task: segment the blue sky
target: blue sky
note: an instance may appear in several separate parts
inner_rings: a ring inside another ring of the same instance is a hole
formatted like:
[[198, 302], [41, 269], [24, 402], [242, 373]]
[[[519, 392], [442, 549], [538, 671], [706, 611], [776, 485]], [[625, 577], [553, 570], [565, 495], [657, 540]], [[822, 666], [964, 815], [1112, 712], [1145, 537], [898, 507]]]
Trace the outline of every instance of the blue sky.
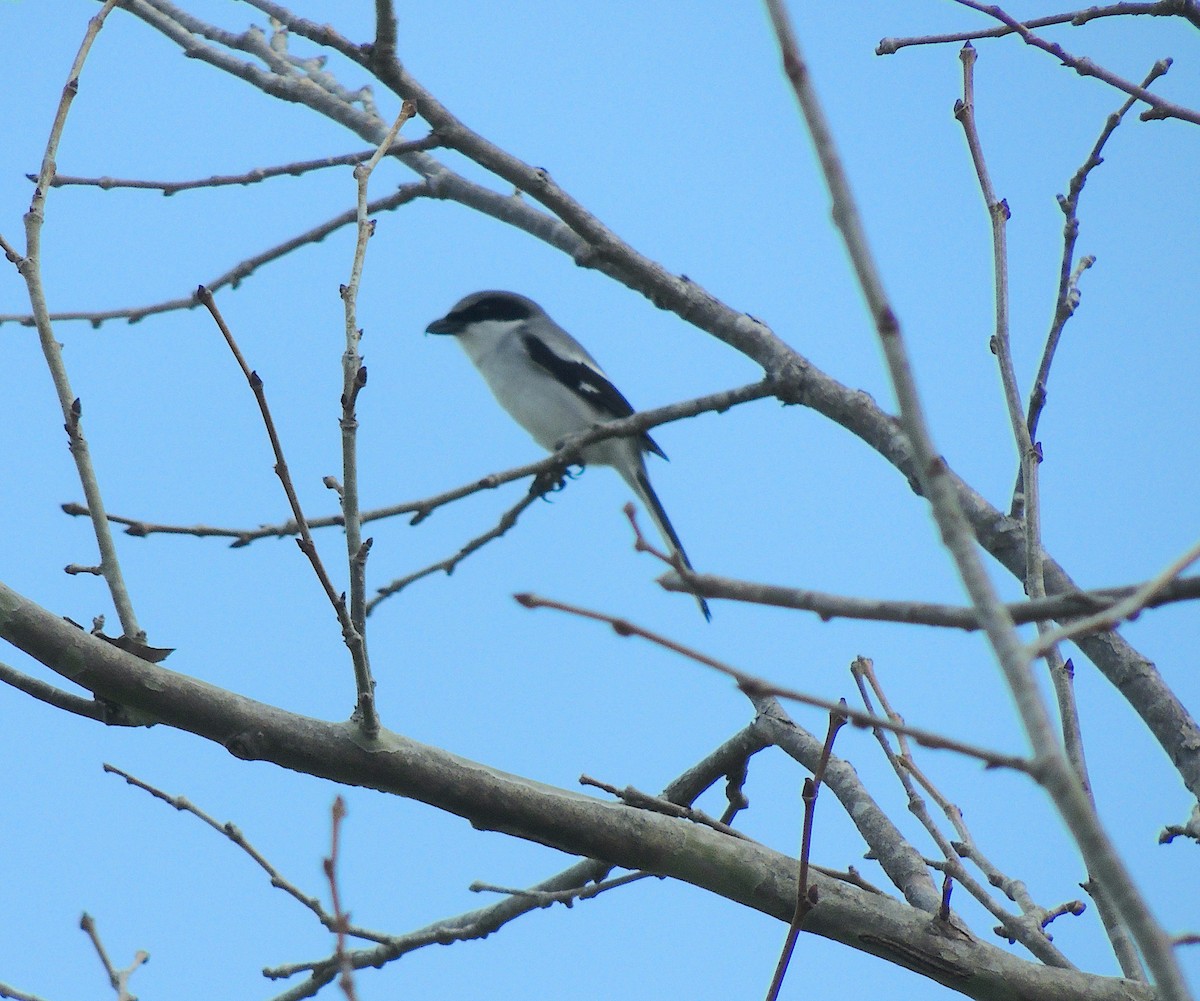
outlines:
[[[655, 791], [750, 720], [750, 706], [722, 677], [589, 623], [517, 607], [510, 595], [525, 589], [631, 617], [754, 673], [830, 698], [851, 695], [850, 660], [870, 655], [907, 721], [1012, 752], [1026, 748], [994, 661], [981, 638], [714, 603], [714, 622], [652, 583], [660, 568], [633, 552], [621, 509], [629, 491], [611, 471], [593, 468], [448, 577], [433, 576], [380, 606], [369, 626], [383, 722], [400, 733], [568, 789], [582, 773]], [[473, 129], [540, 167], [637, 249], [763, 321], [833, 377], [895, 405], [763, 12], [756, 4], [517, 3], [397, 5], [405, 66]], [[92, 912], [118, 966], [140, 948], [154, 957], [133, 981], [141, 997], [273, 997], [261, 967], [326, 956], [329, 936], [210, 830], [100, 771], [107, 760], [236, 824], [290, 879], [319, 894], [333, 788], [168, 730], [107, 730], [0, 689], [6, 771], [0, 877], [11, 928], [0, 942], [0, 979], [53, 1000], [104, 988], [77, 920]], [[1134, 112], [1115, 134], [1083, 194], [1079, 252], [1097, 255], [1055, 365], [1041, 430], [1045, 544], [1084, 586], [1144, 580], [1196, 539], [1196, 314], [1197, 128], [1178, 122], [1139, 122]], [[760, 373], [745, 358], [555, 250], [453, 203], [425, 201], [378, 218], [358, 311], [370, 381], [360, 400], [363, 506], [422, 497], [538, 457], [452, 343], [421, 332], [465, 293], [490, 286], [528, 293], [587, 345], [635, 406], [650, 407], [753, 381]], [[794, 16], [911, 350], [938, 447], [961, 476], [1005, 509], [1017, 463], [993, 359], [990, 233], [953, 104], [962, 91], [957, 45], [873, 55], [879, 38], [980, 25], [969, 10], [928, 2], [798, 5]], [[862, 596], [961, 602], [963, 595], [922, 500], [869, 448], [809, 410], [765, 401], [655, 430], [671, 463], [652, 460], [651, 476], [698, 569]], [[287, 516], [256, 406], [209, 319], [196, 310], [141, 321], [57, 327], [110, 511], [159, 522], [252, 526]], [[592, 902], [533, 914], [481, 943], [426, 950], [359, 980], [360, 996], [756, 996], [766, 989], [784, 928], [680, 884], [647, 880]], [[177, 648], [170, 667], [307, 715], [343, 719], [353, 705], [353, 679], [328, 602], [292, 544], [267, 541], [234, 552], [212, 539], [118, 537], [124, 569], [150, 643]], [[119, 10], [110, 17], [86, 66], [58, 159], [61, 173], [178, 180], [342, 153], [363, 145], [338, 126], [223, 77]], [[105, 309], [170, 299], [352, 204], [349, 168], [258, 185], [174, 194], [70, 188], [53, 191], [47, 208], [45, 273], [52, 309]], [[995, 187], [1009, 201], [1014, 357], [1026, 394], [1052, 312], [1063, 220], [1055, 201], [1122, 97], [1010, 39], [978, 42], [977, 115]], [[320, 477], [337, 472], [342, 300], [354, 239], [348, 228], [265, 268], [218, 300], [267, 391], [308, 514], [334, 509]], [[101, 583], [60, 570], [95, 558], [87, 524], [58, 510], [80, 496], [49, 379], [30, 329], [0, 326], [0, 455], [7, 475], [0, 580], [83, 624], [110, 609]], [[465, 889], [474, 880], [521, 887], [565, 868], [569, 858], [370, 791], [347, 790], [345, 893], [356, 922], [398, 933], [488, 902]], [[1155, 845], [1159, 829], [1184, 820], [1191, 803], [1171, 767], [1128, 706], [1072, 648], [1100, 812], [1169, 931], [1196, 930], [1194, 850]], [[9, 77], [0, 150], [0, 233], [16, 243], [57, 98], [94, 3], [0, 0], [0, 41]], [[1047, 800], [1022, 779], [929, 751], [922, 759], [990, 855], [1048, 906], [1078, 896], [1083, 873]], [[1177, 58], [1158, 90], [1189, 107], [1200, 104], [1200, 61], [1184, 24], [1150, 18], [1103, 21], [1046, 34], [1136, 80], [1162, 55]], [[415, 529], [401, 519], [370, 525], [372, 588], [446, 555], [493, 523], [524, 489], [518, 483], [441, 510]], [[920, 1001], [950, 994], [930, 982], [806, 935], [785, 997], [843, 989], [846, 980]], [[752, 765], [745, 830], [781, 851], [797, 844], [801, 774], [775, 753]], [[1194, 707], [1196, 610], [1183, 605], [1146, 615], [1124, 632]], [[868, 734], [843, 731], [838, 747], [919, 846], [930, 851]], [[831, 797], [817, 821], [815, 859], [881, 880]], [[1054, 924], [1055, 942], [1085, 970], [1114, 972], [1092, 912]], [[304, 11], [366, 41], [369, 5], [341, 2]], [[186, 7], [236, 30], [265, 20], [246, 4], [211, 0]], [[23, 286], [11, 271], [0, 283], [0, 313], [24, 312]], [[389, 163], [371, 181], [377, 196], [412, 177]], [[954, 900], [982, 936], [992, 925], [961, 893]], [[993, 563], [994, 580], [1015, 601], [1021, 587]], [[355, 87], [363, 75], [334, 60], [329, 68]], [[797, 720], [823, 733], [821, 714], [796, 708]], [[484, 182], [482, 171], [448, 153], [449, 164]], [[320, 537], [332, 565], [342, 539]]]

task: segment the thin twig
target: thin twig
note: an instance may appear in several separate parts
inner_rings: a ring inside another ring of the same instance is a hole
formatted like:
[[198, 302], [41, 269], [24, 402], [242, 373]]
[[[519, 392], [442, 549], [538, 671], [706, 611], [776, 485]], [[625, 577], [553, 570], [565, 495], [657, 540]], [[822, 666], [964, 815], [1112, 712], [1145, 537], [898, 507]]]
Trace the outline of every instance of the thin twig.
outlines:
[[777, 1001], [804, 919], [818, 902], [816, 888], [808, 885], [809, 862], [816, 801], [837, 733], [848, 720], [843, 712], [831, 711], [827, 732], [818, 766], [811, 778], [805, 777], [802, 796], [804, 806], [803, 829], [797, 883], [796, 906], [773, 978], [766, 995], [767, 1001]]
[[[1041, 531], [1040, 477], [1041, 447], [1034, 443], [1031, 428], [1022, 408], [1013, 361], [1010, 341], [1008, 266], [1006, 234], [1009, 215], [1007, 203], [997, 200], [993, 190], [977, 128], [974, 97], [975, 50], [968, 42], [959, 53], [963, 64], [963, 98], [954, 109], [965, 133], [992, 226], [995, 284], [996, 328], [990, 345], [998, 360], [1008, 415], [1019, 459], [1017, 479], [1025, 542], [1024, 588], [1032, 603], [1046, 599]], [[1086, 796], [1092, 798], [1072, 681], [1073, 673], [1067, 671], [1057, 646], [1047, 650], [1047, 663], [1058, 706], [1064, 753]], [[1056, 950], [1050, 960], [1043, 954], [1049, 947], [1043, 934], [1045, 920], [1039, 920], [1044, 911], [1023, 892], [1023, 886], [1016, 886], [1007, 896], [1021, 904], [1023, 915], [1018, 919], [1000, 917], [1007, 935], [1017, 934], [1044, 961], [1065, 965], [1066, 959]], [[959, 824], [960, 837], [992, 885], [1005, 885], [1003, 877], [989, 866], [963, 825]], [[929, 792], [952, 820], [960, 814], [934, 787], [927, 783]], [[1038, 619], [1035, 627], [1041, 635], [1050, 630], [1046, 620]], [[1060, 310], [1064, 309], [1065, 290], [1060, 286]], [[958, 854], [946, 857], [957, 864]], [[973, 883], [970, 892], [977, 896]]]
[[[963, 98], [954, 109], [965, 133], [992, 228], [996, 324], [991, 346], [999, 365], [1004, 395], [1019, 462], [1025, 549], [1024, 589], [1032, 602], [1046, 598], [1042, 559], [1040, 488], [1040, 448], [1035, 446], [1021, 403], [1011, 351], [1007, 243], [1007, 222], [1010, 216], [1007, 203], [996, 198], [988, 172], [975, 116], [974, 85], [975, 50], [968, 42], [959, 53], [963, 66]], [[1066, 755], [1085, 792], [1091, 796], [1071, 687], [1065, 683], [1065, 674], [1057, 669], [1062, 663], [1056, 647], [1048, 661], [1060, 711], [1060, 719]], [[1021, 905], [1023, 913], [1020, 919], [1001, 918], [1003, 927], [1010, 929], [1015, 925], [1024, 942], [1044, 961], [1064, 964], [1068, 963], [1057, 949], [1049, 960], [1044, 954], [1049, 947], [1040, 922], [1030, 927], [1037, 915], [1033, 901], [1019, 892], [1008, 894]], [[989, 864], [975, 848], [964, 825], [960, 825], [960, 839], [975, 851], [977, 862], [995, 886], [1000, 874], [988, 870]], [[925, 785], [952, 821], [959, 812], [931, 785]], [[1037, 620], [1038, 632], [1048, 629], [1044, 620]], [[957, 863], [960, 852], [946, 858]], [[971, 892], [977, 895], [972, 881]]]
[[531, 491], [522, 497], [518, 502], [503, 513], [497, 524], [487, 531], [467, 541], [452, 555], [422, 568], [377, 589], [376, 595], [366, 603], [366, 615], [371, 615], [381, 602], [397, 594], [415, 582], [439, 572], [450, 575], [462, 561], [490, 542], [503, 536], [515, 525], [520, 515], [543, 494]]
[[958, 53], [963, 69], [963, 97], [955, 103], [954, 112], [963, 129], [992, 229], [995, 326], [990, 346], [998, 360], [1006, 405], [1013, 428], [1024, 427], [1024, 418], [1012, 360], [1009, 330], [1009, 303], [1006, 225], [1011, 215], [1007, 201], [997, 197], [988, 171], [975, 116], [974, 81], [974, 66], [978, 56], [974, 47], [967, 43]]
[[[937, 867], [950, 876], [1000, 922], [1000, 933], [1011, 941], [1018, 941], [1040, 960], [1050, 966], [1066, 969], [1076, 968], [1064, 954], [1050, 942], [1044, 933], [1042, 920], [1047, 911], [1035, 903], [1019, 881], [1010, 879], [979, 852], [958, 808], [944, 796], [918, 766], [905, 734], [897, 733], [899, 752], [893, 749], [886, 731], [874, 729], [876, 739], [907, 795], [909, 808], [936, 844], [944, 860]], [[888, 719], [903, 723], [903, 718], [891, 705], [868, 657], [857, 657], [850, 667], [866, 710], [875, 712], [872, 693]], [[1019, 916], [1006, 909], [964, 865], [965, 858], [970, 858], [982, 870], [990, 885], [1000, 887], [1023, 909]], [[926, 791], [954, 827], [958, 841], [950, 841], [930, 814], [918, 786]]]
[[[1077, 309], [1080, 301], [1079, 284], [1083, 272], [1095, 263], [1094, 256], [1086, 255], [1075, 263], [1074, 252], [1080, 228], [1078, 213], [1079, 201], [1089, 174], [1104, 161], [1101, 155], [1108, 140], [1137, 100], [1130, 96], [1118, 110], [1107, 117], [1105, 125], [1086, 159], [1069, 181], [1067, 195], [1059, 195], [1058, 203], [1064, 216], [1063, 245], [1054, 315], [1030, 394], [1026, 421], [1030, 436], [1035, 442], [1041, 415], [1046, 404], [1049, 374], [1064, 328]], [[1141, 86], [1148, 87], [1169, 70], [1169, 62], [1161, 60], [1152, 67]], [[1011, 511], [1014, 517], [1020, 517], [1023, 504], [1023, 480], [1019, 477], [1013, 492]]]
[[[274, 261], [301, 247], [318, 242], [341, 227], [355, 223], [357, 209], [350, 209], [314, 227], [241, 262], [204, 285], [214, 293], [226, 287], [237, 288], [241, 282], [263, 265]], [[66, 311], [48, 314], [53, 322], [86, 321], [98, 329], [105, 321], [123, 319], [130, 323], [136, 323], [150, 316], [194, 308], [198, 305], [194, 292], [184, 296], [143, 306], [104, 310]], [[432, 190], [428, 183], [423, 181], [403, 185], [396, 191], [369, 204], [368, 211], [374, 213], [393, 210], [419, 197], [432, 197]], [[26, 314], [0, 314], [0, 324], [12, 322], [33, 326], [34, 316]]]
[[[344, 596], [336, 591], [319, 555], [298, 498], [267, 401], [261, 377], [249, 367], [215, 302], [211, 291], [201, 285], [196, 292], [197, 299], [208, 309], [236, 360], [255, 397], [276, 459], [274, 469], [282, 484], [299, 531], [298, 546], [309, 561], [338, 618], [344, 640], [353, 658], [355, 651], [355, 631]], [[368, 704], [357, 720], [368, 738], [378, 733], [379, 723], [373, 704]]]
[[1030, 436], [1017, 383], [1011, 348], [1009, 313], [1009, 275], [1007, 245], [1007, 223], [1011, 215], [1007, 202], [996, 196], [987, 167], [975, 116], [974, 85], [974, 67], [977, 56], [975, 49], [968, 42], [960, 51], [963, 73], [963, 98], [955, 104], [955, 115], [962, 125], [992, 228], [995, 316], [995, 329], [989, 344], [998, 361], [1006, 407], [1017, 452], [1020, 472], [1025, 488], [1025, 566], [1024, 582], [1026, 593], [1034, 600], [1045, 596], [1041, 564], [1040, 507], [1038, 496], [1038, 467], [1041, 457]]
[[592, 899], [605, 892], [648, 878], [665, 878], [653, 873], [639, 870], [616, 877], [605, 879], [587, 886], [577, 886], [561, 890], [551, 891], [504, 887], [482, 882], [473, 882], [468, 887], [469, 891], [475, 893], [498, 893], [527, 899], [541, 907], [548, 907], [555, 903], [561, 903], [570, 908], [577, 901]]
[[[140, 789], [177, 810], [191, 815], [226, 838], [247, 855], [268, 877], [272, 886], [282, 890], [311, 912], [323, 926], [331, 931], [336, 931], [337, 921], [335, 915], [327, 911], [317, 897], [306, 894], [294, 883], [283, 876], [279, 871], [246, 837], [233, 822], [222, 822], [198, 807], [185, 797], [170, 794], [113, 765], [104, 763], [103, 772], [118, 776], [134, 787]], [[390, 936], [347, 923], [344, 930], [346, 934], [376, 943], [388, 941]]]
[[522, 606], [530, 609], [547, 608], [608, 624], [621, 637], [639, 637], [733, 678], [740, 690], [751, 696], [773, 696], [795, 701], [831, 712], [844, 712], [850, 722], [857, 727], [880, 727], [907, 734], [924, 747], [954, 751], [979, 760], [991, 767], [1002, 767], [1028, 773], [1033, 766], [1029, 759], [1006, 754], [955, 740], [925, 729], [899, 724], [847, 707], [842, 704], [774, 684], [640, 626], [626, 619], [527, 593], [518, 593], [513, 598]]
[[648, 553], [670, 568], [677, 577], [683, 587], [674, 590], [690, 594], [696, 598], [701, 611], [707, 620], [712, 619], [707, 601], [699, 595], [692, 584], [694, 572], [680, 552], [668, 554], [647, 540], [638, 523], [636, 506], [630, 501], [623, 506], [622, 511], [629, 523], [634, 534], [634, 551], [640, 553]]
[[[617, 421], [612, 421], [564, 441], [559, 451], [531, 463], [488, 475], [430, 497], [363, 511], [360, 516], [363, 523], [406, 514], [415, 515], [409, 524], [417, 525], [440, 507], [475, 493], [496, 488], [510, 482], [560, 471], [564, 463], [573, 464], [578, 453], [588, 444], [611, 437], [640, 434], [656, 426], [709, 412], [723, 413], [737, 405], [784, 393], [778, 381], [769, 379], [636, 413]], [[186, 526], [161, 524], [127, 516], [109, 515], [109, 521], [127, 526], [127, 534], [143, 538], [157, 533], [232, 539], [231, 548], [239, 548], [261, 539], [295, 536], [299, 530], [294, 520], [251, 528], [236, 528], [200, 525]], [[309, 519], [309, 529], [342, 526], [345, 520], [339, 514]], [[88, 515], [87, 506], [69, 502], [62, 505], [63, 512], [73, 516]]]
[[[843, 618], [867, 621], [895, 622], [957, 629], [970, 632], [983, 628], [979, 613], [974, 607], [905, 600], [862, 598], [750, 581], [737, 580], [712, 574], [695, 573], [687, 586], [669, 576], [659, 578], [663, 588], [690, 593], [692, 589], [708, 598], [725, 599], [812, 612], [825, 621]], [[1109, 609], [1145, 585], [1139, 584], [1059, 594], [1005, 605], [1006, 611], [1017, 625], [1052, 619], [1069, 619]], [[1153, 593], [1141, 607], [1148, 608], [1200, 598], [1200, 575], [1174, 579]]]
[[[1155, 2], [1124, 2], [1105, 7], [1094, 7], [1022, 21], [1024, 28], [1032, 29], [1060, 24], [1079, 26], [1097, 18], [1132, 15], [1179, 16], [1191, 22], [1195, 27], [1200, 28], [1200, 7], [1192, 0], [1155, 0]], [[946, 34], [882, 39], [876, 49], [876, 55], [890, 55], [905, 47], [963, 42], [1003, 36], [1015, 32], [1013, 27], [1003, 25], [997, 27]]]
[[581, 775], [579, 781], [582, 785], [601, 789], [633, 808], [643, 809], [690, 821], [710, 828], [728, 836], [749, 841], [753, 840], [747, 835], [731, 826], [726, 822], [712, 817], [702, 811], [689, 806], [681, 806], [659, 796], [653, 796], [631, 786], [620, 788], [587, 775]]
[[137, 1001], [129, 989], [129, 981], [136, 970], [150, 959], [149, 953], [143, 950], [136, 952], [132, 963], [124, 969], [118, 969], [114, 967], [100, 938], [95, 920], [85, 911], [81, 916], [80, 927], [90, 939], [104, 968], [110, 984], [116, 992], [118, 1001]]
[[342, 357], [343, 379], [340, 426], [343, 463], [343, 477], [340, 498], [345, 528], [352, 632], [348, 637], [356, 681], [357, 703], [354, 716], [372, 736], [379, 725], [366, 634], [366, 562], [372, 540], [362, 541], [359, 497], [357, 443], [357, 397], [367, 382], [367, 372], [359, 351], [361, 333], [357, 325], [357, 302], [368, 241], [375, 228], [368, 211], [368, 191], [371, 174], [395, 140], [402, 126], [415, 115], [415, 106], [405, 101], [398, 116], [374, 154], [354, 169], [356, 184], [357, 235], [349, 280], [341, 289], [345, 313], [345, 349]]
[[[1200, 124], [1200, 112], [1177, 104], [1160, 97], [1146, 88], [1123, 78], [1088, 58], [1074, 56], [1057, 43], [1049, 42], [1034, 33], [998, 6], [981, 3], [976, 0], [954, 0], [956, 2], [1000, 21], [1018, 34], [1026, 44], [1046, 52], [1080, 75], [1094, 77], [1150, 106], [1138, 117], [1144, 121], [1174, 118], [1194, 124]], [[1163, 60], [1170, 66], [1170, 58]]]
[[5, 244], [5, 256], [15, 263], [26, 284], [32, 311], [32, 321], [37, 327], [40, 345], [58, 397], [72, 455], [87, 503], [100, 556], [100, 567], [125, 635], [134, 641], [144, 641], [146, 637], [138, 622], [120, 565], [115, 544], [105, 511], [101, 490], [82, 425], [82, 404], [72, 389], [60, 346], [53, 328], [42, 278], [41, 237], [44, 224], [47, 192], [56, 168], [55, 159], [72, 101], [78, 91], [80, 73], [93, 44], [116, 0], [107, 0], [99, 12], [92, 18], [68, 75], [48, 138], [30, 207], [25, 217], [26, 255], [20, 258], [11, 246]]
[[340, 971], [339, 984], [348, 1001], [356, 1001], [353, 965], [349, 962], [346, 939], [349, 916], [342, 906], [337, 874], [337, 864], [339, 859], [341, 826], [346, 814], [345, 799], [340, 794], [335, 797], [331, 812], [331, 853], [323, 862], [323, 867], [330, 889], [332, 906], [335, 922], [336, 958]]
[[[51, 187], [79, 186], [94, 187], [104, 190], [129, 189], [158, 191], [168, 197], [182, 191], [230, 186], [246, 186], [281, 176], [299, 177], [308, 172], [334, 167], [358, 164], [371, 158], [377, 151], [377, 146], [367, 150], [310, 160], [252, 169], [241, 174], [223, 175], [180, 181], [165, 181], [115, 178], [110, 176], [84, 177], [56, 174], [51, 181]], [[435, 149], [439, 144], [436, 134], [431, 133], [422, 139], [396, 143], [389, 147], [388, 153], [393, 156], [415, 151]], [[30, 180], [36, 180], [36, 175], [27, 175]]]
[[1170, 563], [1157, 575], [1138, 587], [1130, 594], [1103, 611], [1067, 624], [1056, 630], [1044, 634], [1028, 646], [1029, 657], [1034, 658], [1042, 656], [1057, 643], [1083, 635], [1090, 632], [1112, 629], [1125, 620], [1136, 618], [1155, 596], [1174, 581], [1183, 570], [1200, 559], [1200, 541]]

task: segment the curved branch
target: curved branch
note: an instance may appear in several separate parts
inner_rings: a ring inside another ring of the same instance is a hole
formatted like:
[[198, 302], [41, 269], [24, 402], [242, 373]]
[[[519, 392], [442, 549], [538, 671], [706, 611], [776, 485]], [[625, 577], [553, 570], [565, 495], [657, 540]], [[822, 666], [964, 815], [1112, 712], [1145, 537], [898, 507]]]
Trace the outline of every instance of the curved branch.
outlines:
[[[313, 776], [407, 797], [467, 819], [478, 829], [499, 831], [565, 851], [675, 878], [787, 922], [795, 908], [796, 860], [754, 843], [725, 836], [706, 827], [605, 802], [503, 772], [381, 729], [377, 740], [366, 739], [356, 727], [296, 715], [141, 660], [91, 636], [0, 583], [0, 637], [100, 695], [149, 714], [164, 724], [219, 743], [240, 759], [264, 761]], [[809, 879], [820, 887], [820, 901], [806, 919], [806, 930], [878, 956], [967, 995], [992, 1001], [1065, 1001], [1085, 996], [1094, 1001], [1153, 1001], [1150, 989], [1127, 981], [1039, 966], [966, 936], [939, 934], [925, 913], [896, 900], [814, 873]]]
[[8, 665], [0, 662], [0, 681], [30, 696], [55, 708], [98, 721], [108, 722], [103, 703], [72, 694], [40, 680], [27, 675]]

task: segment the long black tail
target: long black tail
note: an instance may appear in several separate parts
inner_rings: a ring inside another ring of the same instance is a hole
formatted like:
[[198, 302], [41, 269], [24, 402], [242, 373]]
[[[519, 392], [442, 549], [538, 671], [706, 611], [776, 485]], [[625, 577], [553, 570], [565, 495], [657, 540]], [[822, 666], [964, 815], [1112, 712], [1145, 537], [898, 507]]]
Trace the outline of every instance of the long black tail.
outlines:
[[[636, 482], [631, 483], [646, 505], [653, 520], [670, 549], [679, 555], [684, 565], [689, 569], [694, 569], [659, 499], [651, 485], [643, 464], [636, 472]], [[707, 601], [697, 594], [695, 598], [706, 620], [711, 621], [711, 613]]]

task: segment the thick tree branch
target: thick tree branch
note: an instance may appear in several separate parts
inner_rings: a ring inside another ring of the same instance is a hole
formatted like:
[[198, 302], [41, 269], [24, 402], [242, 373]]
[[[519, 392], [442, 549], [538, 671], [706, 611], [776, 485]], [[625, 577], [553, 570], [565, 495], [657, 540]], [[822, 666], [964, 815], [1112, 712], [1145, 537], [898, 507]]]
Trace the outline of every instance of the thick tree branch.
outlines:
[[[91, 636], [0, 584], [0, 637], [98, 695], [148, 713], [162, 723], [216, 741], [240, 759], [266, 761], [320, 778], [408, 797], [465, 818], [480, 829], [500, 831], [565, 851], [679, 879], [785, 921], [792, 917], [796, 883], [795, 860], [761, 846], [676, 819], [648, 814], [513, 776], [381, 729], [378, 739], [367, 740], [356, 727], [299, 716], [145, 662]], [[806, 930], [887, 959], [969, 996], [994, 1001], [1152, 1001], [1149, 989], [1131, 982], [1042, 967], [964, 936], [941, 934], [926, 914], [888, 897], [869, 893], [844, 882], [814, 875], [821, 901], [806, 919]]]

